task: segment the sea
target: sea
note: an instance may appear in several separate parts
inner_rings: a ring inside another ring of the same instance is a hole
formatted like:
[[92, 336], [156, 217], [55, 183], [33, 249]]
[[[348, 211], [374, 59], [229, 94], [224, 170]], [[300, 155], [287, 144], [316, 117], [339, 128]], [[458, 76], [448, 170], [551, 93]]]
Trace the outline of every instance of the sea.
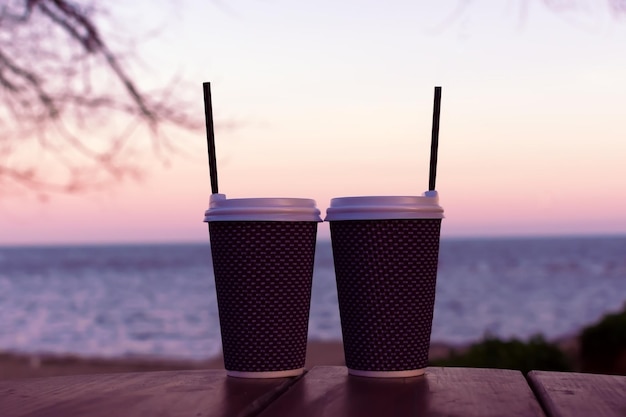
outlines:
[[[0, 352], [66, 354], [90, 357], [149, 357], [196, 360], [209, 358], [221, 351], [218, 311], [209, 244], [160, 244], [146, 245], [0, 247]], [[460, 345], [482, 340], [486, 335], [524, 340], [541, 333], [548, 341], [574, 335], [606, 314], [626, 308], [626, 236], [597, 237], [442, 239], [441, 243], [432, 341]], [[309, 340], [341, 340], [341, 332], [331, 246], [329, 240], [319, 240], [316, 252], [309, 330]]]

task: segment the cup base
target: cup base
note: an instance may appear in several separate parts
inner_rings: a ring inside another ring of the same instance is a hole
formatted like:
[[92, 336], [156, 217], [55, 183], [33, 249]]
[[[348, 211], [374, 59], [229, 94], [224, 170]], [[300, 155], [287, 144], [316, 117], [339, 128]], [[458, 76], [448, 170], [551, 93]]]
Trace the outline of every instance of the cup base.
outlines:
[[303, 374], [305, 368], [299, 368], [297, 369], [275, 371], [253, 372], [239, 371], [235, 371], [227, 370], [227, 375], [231, 377], [243, 378], [252, 379], [260, 379], [281, 378], [297, 376]]
[[416, 369], [412, 370], [392, 371], [370, 371], [356, 370], [348, 368], [348, 372], [350, 375], [366, 377], [377, 378], [397, 378], [414, 377], [424, 375], [426, 368]]

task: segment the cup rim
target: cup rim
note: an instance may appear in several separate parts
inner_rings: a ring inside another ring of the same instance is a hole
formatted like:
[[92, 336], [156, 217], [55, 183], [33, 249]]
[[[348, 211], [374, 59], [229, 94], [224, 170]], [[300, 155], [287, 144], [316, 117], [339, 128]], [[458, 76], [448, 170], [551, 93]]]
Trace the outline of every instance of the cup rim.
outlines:
[[331, 199], [331, 203], [326, 212], [325, 221], [370, 220], [393, 219], [440, 219], [444, 218], [443, 209], [439, 204], [438, 194], [433, 194], [427, 194], [419, 196], [360, 196], [340, 197]]
[[266, 198], [238, 198], [226, 199], [224, 195], [211, 196], [209, 207], [205, 212], [204, 222], [223, 221], [306, 221], [321, 222], [320, 211], [317, 207], [315, 200], [306, 198], [286, 198], [282, 197]]

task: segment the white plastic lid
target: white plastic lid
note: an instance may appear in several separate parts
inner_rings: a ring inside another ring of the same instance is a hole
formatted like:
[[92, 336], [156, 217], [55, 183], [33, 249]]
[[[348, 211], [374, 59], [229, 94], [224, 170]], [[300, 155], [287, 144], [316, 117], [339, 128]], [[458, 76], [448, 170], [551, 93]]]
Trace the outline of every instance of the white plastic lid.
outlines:
[[321, 222], [320, 211], [316, 206], [316, 200], [300, 198], [244, 198], [226, 199], [225, 195], [221, 194], [215, 194], [211, 196], [209, 209], [205, 211], [205, 215], [204, 222], [223, 221], [306, 221]]
[[324, 221], [363, 220], [396, 219], [424, 219], [432, 218], [439, 219], [443, 218], [443, 209], [439, 204], [438, 195], [436, 191], [428, 191], [422, 196], [373, 196], [333, 198]]

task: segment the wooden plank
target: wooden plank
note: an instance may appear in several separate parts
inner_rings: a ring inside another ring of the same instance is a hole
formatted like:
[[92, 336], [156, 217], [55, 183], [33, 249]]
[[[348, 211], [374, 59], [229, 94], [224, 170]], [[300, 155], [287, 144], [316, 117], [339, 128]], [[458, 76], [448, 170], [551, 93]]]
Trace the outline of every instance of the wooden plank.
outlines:
[[626, 417], [626, 376], [555, 372], [541, 371], [530, 371], [529, 376], [533, 387], [540, 401], [550, 417]]
[[315, 367], [261, 413], [260, 417], [306, 416], [326, 417], [409, 416], [432, 417], [450, 416], [481, 417], [540, 417], [545, 416], [521, 372], [508, 370], [457, 368], [428, 368], [426, 376], [397, 379], [379, 379], [349, 376], [345, 367]]
[[0, 381], [0, 417], [33, 417], [80, 416], [101, 417], [124, 416], [157, 416], [161, 417], [188, 416], [198, 417], [241, 416], [255, 415], [298, 378], [256, 380], [227, 377], [224, 370], [201, 370], [197, 371], [172, 371], [51, 377]]

